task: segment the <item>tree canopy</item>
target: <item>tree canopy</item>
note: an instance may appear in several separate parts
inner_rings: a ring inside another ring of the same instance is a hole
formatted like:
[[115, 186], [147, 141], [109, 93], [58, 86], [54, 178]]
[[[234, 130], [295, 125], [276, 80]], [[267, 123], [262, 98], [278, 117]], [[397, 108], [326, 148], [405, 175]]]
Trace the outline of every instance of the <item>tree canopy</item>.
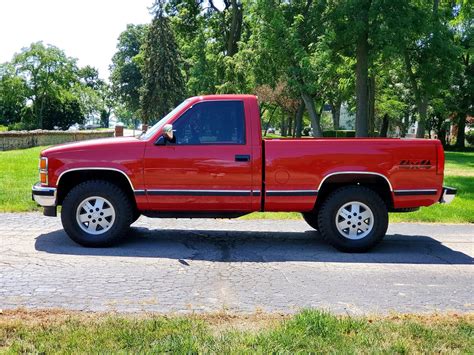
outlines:
[[60, 128], [66, 129], [73, 124], [78, 123], [82, 124], [85, 119], [99, 113], [105, 106], [104, 99], [100, 95], [105, 89], [107, 84], [98, 78], [98, 73], [95, 68], [88, 66], [81, 68], [77, 67], [76, 59], [67, 57], [65, 53], [57, 47], [37, 42], [23, 49], [13, 57], [12, 61], [0, 65], [0, 124], [13, 125], [14, 128], [25, 129], [39, 128], [46, 129]]
[[[324, 136], [324, 130], [341, 128], [348, 115], [355, 115], [355, 135], [363, 137], [399, 133], [403, 135], [417, 123], [416, 137], [424, 137], [434, 131], [446, 145], [455, 143], [462, 148], [465, 143], [464, 130], [473, 114], [474, 91], [473, 46], [473, 0], [296, 0], [292, 1], [270, 0], [183, 0], [156, 0], [151, 9], [154, 16], [151, 24], [129, 24], [118, 37], [117, 48], [110, 67], [110, 84], [99, 79], [96, 70], [90, 67], [78, 68], [76, 60], [68, 57], [57, 47], [35, 43], [24, 49], [9, 62], [0, 65], [0, 124], [11, 125], [20, 122], [27, 127], [46, 127], [55, 107], [69, 117], [100, 116], [104, 125], [113, 111], [121, 120], [140, 118], [142, 122], [150, 122], [158, 119], [185, 97], [213, 93], [253, 93], [259, 96], [264, 129], [277, 126], [282, 135], [300, 136], [310, 131], [315, 136]], [[456, 136], [446, 136], [446, 130], [451, 123], [457, 126]]]

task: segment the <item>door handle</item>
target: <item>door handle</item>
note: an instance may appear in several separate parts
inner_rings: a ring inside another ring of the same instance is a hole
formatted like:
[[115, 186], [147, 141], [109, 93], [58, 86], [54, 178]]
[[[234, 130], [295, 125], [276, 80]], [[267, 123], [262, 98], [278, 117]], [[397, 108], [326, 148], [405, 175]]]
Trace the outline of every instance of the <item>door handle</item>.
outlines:
[[238, 162], [246, 162], [250, 161], [250, 155], [235, 155], [235, 161]]

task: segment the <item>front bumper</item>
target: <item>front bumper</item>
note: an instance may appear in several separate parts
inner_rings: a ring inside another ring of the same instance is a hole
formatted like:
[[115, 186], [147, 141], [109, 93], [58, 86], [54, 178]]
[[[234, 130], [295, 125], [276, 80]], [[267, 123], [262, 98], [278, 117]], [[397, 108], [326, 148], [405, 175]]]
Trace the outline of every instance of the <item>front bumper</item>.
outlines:
[[56, 205], [57, 190], [56, 188], [48, 187], [43, 187], [40, 183], [36, 183], [32, 188], [32, 199], [39, 205], [45, 207], [55, 207]]
[[457, 189], [455, 188], [447, 187], [443, 187], [441, 197], [440, 195], [439, 203], [444, 203], [448, 204], [452, 202], [453, 198], [454, 199], [457, 192]]

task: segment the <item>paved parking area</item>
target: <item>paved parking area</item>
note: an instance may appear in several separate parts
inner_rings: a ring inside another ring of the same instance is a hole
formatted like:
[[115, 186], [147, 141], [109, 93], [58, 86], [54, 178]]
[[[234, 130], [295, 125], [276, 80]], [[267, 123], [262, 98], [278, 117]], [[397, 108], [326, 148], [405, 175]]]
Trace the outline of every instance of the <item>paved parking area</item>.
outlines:
[[150, 219], [142, 217], [134, 224], [129, 236], [120, 246], [104, 249], [86, 249], [71, 242], [62, 229], [59, 218], [47, 218], [38, 213], [0, 214], [0, 308], [42, 308], [61, 307], [74, 310], [105, 311], [206, 312], [210, 311], [251, 312], [258, 310], [291, 313], [303, 307], [318, 307], [341, 313], [359, 314], [366, 313], [453, 311], [474, 312], [474, 225], [392, 224], [384, 242], [372, 252], [364, 254], [344, 254], [323, 243], [317, 232], [311, 230], [303, 221], [271, 220], [200, 220]]

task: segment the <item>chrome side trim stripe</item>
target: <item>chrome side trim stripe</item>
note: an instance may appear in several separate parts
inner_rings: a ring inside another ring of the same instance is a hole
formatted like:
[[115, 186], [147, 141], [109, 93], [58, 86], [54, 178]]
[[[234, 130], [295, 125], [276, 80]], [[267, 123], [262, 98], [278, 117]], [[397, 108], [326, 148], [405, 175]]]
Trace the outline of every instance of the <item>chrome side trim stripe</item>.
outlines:
[[[160, 195], [167, 196], [173, 195], [182, 196], [261, 196], [261, 190], [195, 190], [173, 189], [149, 189], [147, 190], [134, 190], [134, 194], [137, 196], [145, 195], [156, 196]], [[270, 190], [266, 192], [266, 196], [316, 196], [318, 191], [316, 190]]]
[[252, 190], [191, 190], [169, 189], [150, 189], [146, 190], [146, 194], [151, 195], [175, 195], [196, 196], [250, 196]]
[[318, 190], [270, 190], [266, 191], [266, 196], [317, 196]]
[[398, 196], [402, 196], [419, 195], [436, 195], [438, 190], [434, 189], [396, 189], [398, 190], [394, 190], [394, 194]]

